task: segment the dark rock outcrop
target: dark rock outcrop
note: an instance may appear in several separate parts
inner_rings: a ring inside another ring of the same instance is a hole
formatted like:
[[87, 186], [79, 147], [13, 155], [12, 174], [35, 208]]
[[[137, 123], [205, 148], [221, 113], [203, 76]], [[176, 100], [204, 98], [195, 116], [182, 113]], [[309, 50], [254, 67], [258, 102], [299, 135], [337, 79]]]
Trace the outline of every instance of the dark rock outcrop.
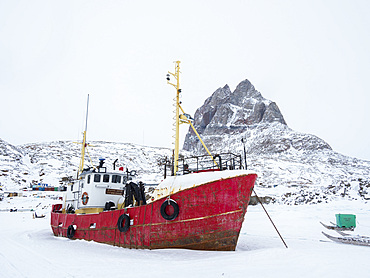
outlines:
[[[256, 90], [249, 80], [243, 80], [232, 93], [228, 85], [218, 89], [207, 99], [201, 107], [196, 110], [194, 117], [194, 126], [211, 151], [216, 152], [225, 151], [225, 147], [230, 150], [235, 149], [229, 144], [233, 139], [244, 137], [248, 139], [248, 153], [279, 153], [291, 150], [305, 151], [309, 151], [325, 149], [332, 149], [328, 144], [316, 136], [295, 132], [288, 127], [283, 116], [276, 103], [266, 99]], [[190, 127], [185, 139], [183, 149], [197, 153], [203, 153], [203, 148], [192, 129]]]

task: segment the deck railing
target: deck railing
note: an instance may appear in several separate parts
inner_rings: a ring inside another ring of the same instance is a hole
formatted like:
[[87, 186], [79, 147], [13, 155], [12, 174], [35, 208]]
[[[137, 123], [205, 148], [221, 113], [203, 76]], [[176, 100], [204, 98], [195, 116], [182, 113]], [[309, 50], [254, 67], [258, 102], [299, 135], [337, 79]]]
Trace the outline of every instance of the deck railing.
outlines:
[[[208, 155], [204, 155], [187, 157], [179, 157], [178, 170], [177, 174], [181, 175], [192, 173], [212, 171], [218, 171], [239, 169], [243, 169], [242, 157], [239, 155], [231, 153], [221, 153], [213, 156], [214, 160]], [[166, 159], [164, 165], [164, 177], [171, 175], [174, 175], [173, 162], [172, 160]]]

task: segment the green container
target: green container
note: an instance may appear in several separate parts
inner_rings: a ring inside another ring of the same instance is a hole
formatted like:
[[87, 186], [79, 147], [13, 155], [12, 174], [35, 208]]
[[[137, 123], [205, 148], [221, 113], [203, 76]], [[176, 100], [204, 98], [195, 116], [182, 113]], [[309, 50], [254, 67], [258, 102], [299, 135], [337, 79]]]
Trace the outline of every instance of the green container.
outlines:
[[336, 214], [336, 223], [337, 227], [345, 228], [349, 228], [356, 227], [356, 215], [350, 214]]

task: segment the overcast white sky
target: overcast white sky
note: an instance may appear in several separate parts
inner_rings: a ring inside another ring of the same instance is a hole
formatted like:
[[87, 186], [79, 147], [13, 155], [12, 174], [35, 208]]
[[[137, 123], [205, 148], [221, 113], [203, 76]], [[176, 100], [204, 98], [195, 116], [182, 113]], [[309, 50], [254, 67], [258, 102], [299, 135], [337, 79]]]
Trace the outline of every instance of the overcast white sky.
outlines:
[[[295, 130], [316, 135], [328, 142], [334, 150], [347, 155], [370, 160], [370, 114], [367, 107], [370, 103], [370, 1], [314, 1], [232, 1], [157, 1], [92, 1], [36, 1], [0, 0], [0, 138], [14, 145], [33, 142], [80, 139], [84, 126], [87, 94], [90, 94], [88, 139], [142, 144], [152, 146], [170, 147], [172, 140], [172, 100], [175, 94], [174, 88], [166, 83], [165, 74], [174, 70], [173, 60], [181, 60], [181, 81], [183, 106], [187, 113], [194, 115], [195, 110], [219, 87], [229, 84], [232, 91], [243, 79], [249, 79], [264, 97], [277, 103], [288, 125]], [[182, 130], [183, 137], [188, 128], [184, 126]]]

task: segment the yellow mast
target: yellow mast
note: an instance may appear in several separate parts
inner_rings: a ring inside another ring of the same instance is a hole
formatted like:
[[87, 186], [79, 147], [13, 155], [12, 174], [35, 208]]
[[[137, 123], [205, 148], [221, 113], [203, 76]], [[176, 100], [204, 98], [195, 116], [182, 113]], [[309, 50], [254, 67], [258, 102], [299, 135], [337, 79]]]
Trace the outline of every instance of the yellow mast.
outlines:
[[86, 141], [87, 124], [88, 116], [89, 97], [89, 95], [88, 93], [87, 102], [86, 119], [85, 129], [83, 133], [83, 138], [81, 151], [81, 155], [79, 167], [77, 175], [77, 179], [82, 172], [84, 168], [85, 151], [87, 146]]
[[[180, 123], [186, 123], [190, 125], [194, 131], [200, 141], [207, 152], [211, 157], [215, 164], [219, 167], [217, 163], [214, 159], [193, 125], [189, 117], [184, 111], [180, 105], [180, 94], [181, 92], [179, 80], [180, 68], [180, 61], [176, 61], [175, 73], [168, 72], [167, 77], [167, 83], [175, 87], [176, 91], [175, 106], [176, 107], [175, 114], [175, 133], [174, 137], [175, 139], [174, 162], [174, 174], [175, 176], [178, 170], [179, 147], [179, 127]], [[170, 83], [170, 74], [175, 78], [176, 84]], [[180, 115], [180, 108], [183, 114]]]
[[[175, 102], [176, 100], [175, 107], [175, 132], [174, 139], [175, 137], [174, 163], [174, 175], [176, 175], [178, 168], [179, 147], [179, 127], [180, 121], [179, 114], [180, 94], [181, 92], [179, 79], [180, 69], [180, 61], [176, 61], [175, 69], [175, 73], [168, 72], [167, 77], [167, 83], [175, 87], [176, 91], [176, 97]], [[169, 74], [170, 74], [175, 77], [176, 83], [176, 84], [171, 83], [169, 82], [170, 78], [169, 79]]]
[[80, 160], [79, 169], [77, 174], [78, 176], [77, 175], [77, 179], [80, 173], [81, 174], [84, 168], [84, 161], [86, 145], [86, 129], [83, 133], [83, 139], [81, 151], [81, 156]]

